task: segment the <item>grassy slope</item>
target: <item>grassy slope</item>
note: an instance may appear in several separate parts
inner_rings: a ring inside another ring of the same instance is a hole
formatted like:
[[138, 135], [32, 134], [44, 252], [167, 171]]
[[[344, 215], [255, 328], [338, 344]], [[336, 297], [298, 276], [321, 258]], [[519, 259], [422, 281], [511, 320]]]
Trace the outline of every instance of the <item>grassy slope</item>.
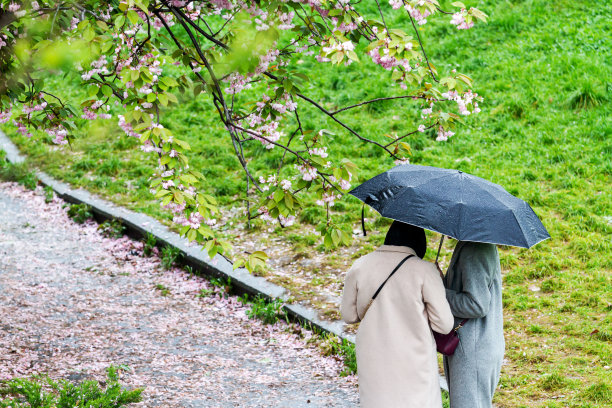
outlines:
[[[421, 136], [410, 141], [414, 149], [413, 163], [457, 168], [494, 181], [531, 203], [551, 233], [552, 239], [530, 250], [502, 248], [505, 289], [507, 360], [496, 401], [502, 407], [595, 407], [612, 406], [611, 370], [604, 367], [612, 365], [612, 270], [610, 169], [612, 165], [610, 83], [612, 72], [609, 47], [611, 7], [605, 2], [591, 1], [537, 1], [487, 2], [478, 5], [492, 16], [489, 24], [467, 32], [457, 32], [447, 25], [437, 25], [426, 31], [425, 42], [434, 61], [442, 61], [475, 77], [478, 92], [486, 97], [481, 115], [471, 120], [450, 142], [441, 144]], [[146, 191], [146, 173], [154, 164], [147, 155], [129, 151], [137, 142], [121, 136], [110, 121], [91, 128], [87, 139], [77, 143], [72, 154], [15, 138], [32, 159], [55, 175], [161, 218], [165, 217]], [[187, 101], [166, 115], [165, 124], [186, 137], [194, 147], [193, 164], [209, 176], [206, 187], [213, 190], [230, 207], [244, 188], [244, 178], [208, 103], [203, 98]], [[304, 92], [333, 107], [393, 92], [387, 85], [387, 75], [371, 69], [370, 64], [355, 65], [330, 74], [327, 68], [306, 60], [300, 65], [314, 80]], [[402, 132], [402, 119], [416, 107], [386, 103], [347, 113], [344, 117], [367, 135], [377, 137], [392, 131]], [[305, 122], [313, 127], [324, 127], [336, 131], [339, 151], [360, 165], [363, 180], [393, 164], [370, 146], [356, 145], [333, 124], [320, 121], [304, 112]], [[351, 229], [357, 227], [358, 202], [346, 198], [335, 207]], [[262, 171], [273, 168], [279, 156], [261, 154], [251, 165]], [[297, 240], [296, 247], [312, 244], [311, 238], [298, 239], [303, 232], [298, 228], [274, 232]], [[381, 238], [373, 236], [355, 256], [377, 244]], [[302, 217], [310, 221], [319, 210], [310, 208]]]

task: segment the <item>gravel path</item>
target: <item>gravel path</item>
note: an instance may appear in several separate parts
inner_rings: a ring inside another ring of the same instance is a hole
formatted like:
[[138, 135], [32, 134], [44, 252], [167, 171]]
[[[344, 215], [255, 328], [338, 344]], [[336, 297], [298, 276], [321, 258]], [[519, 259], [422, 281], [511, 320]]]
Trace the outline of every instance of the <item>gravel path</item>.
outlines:
[[325, 357], [307, 341], [312, 334], [296, 326], [283, 323], [269, 326], [247, 318], [245, 307], [234, 298], [217, 296], [197, 297], [201, 289], [211, 289], [204, 279], [190, 276], [180, 269], [165, 271], [160, 267], [158, 257], [141, 257], [142, 244], [125, 238], [108, 240], [98, 233], [96, 224], [77, 225], [68, 218], [60, 200], [46, 204], [40, 190], [33, 193], [11, 183], [0, 183], [0, 380], [46, 372], [53, 378], [103, 380], [106, 366], [124, 364], [132, 368], [123, 373], [122, 382], [129, 387], [145, 387], [143, 407], [349, 407], [358, 405], [356, 377], [338, 377], [343, 363], [332, 357]]

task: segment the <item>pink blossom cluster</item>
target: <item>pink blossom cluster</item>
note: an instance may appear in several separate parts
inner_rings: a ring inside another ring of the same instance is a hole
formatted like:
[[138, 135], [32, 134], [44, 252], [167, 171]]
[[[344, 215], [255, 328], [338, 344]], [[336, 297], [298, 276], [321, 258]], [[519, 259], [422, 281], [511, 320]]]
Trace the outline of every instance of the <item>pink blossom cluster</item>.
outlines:
[[265, 117], [262, 114], [267, 105], [281, 114], [297, 110], [297, 103], [293, 101], [290, 94], [284, 94], [273, 103], [270, 98], [265, 92], [262, 96], [262, 101], [257, 102], [255, 111], [246, 119], [241, 122], [243, 126], [251, 129], [250, 136], [259, 141], [268, 149], [275, 147], [273, 142], [277, 142], [284, 135], [279, 129], [280, 123], [278, 119], [275, 120], [269, 115]]
[[446, 141], [455, 134], [455, 133], [449, 130], [447, 131], [441, 126], [438, 127], [438, 132], [437, 136], [436, 141]]
[[322, 198], [318, 200], [317, 199], [316, 204], [320, 206], [326, 206], [324, 205], [334, 206], [336, 200], [340, 199], [342, 196], [341, 194], [333, 192], [330, 187], [323, 193]]
[[[177, 215], [173, 217], [173, 222], [179, 225], [187, 226], [193, 229], [199, 229], [201, 225], [204, 221], [204, 217], [198, 212], [194, 211], [187, 217], [182, 214]], [[214, 226], [214, 221], [213, 224]]]
[[[427, 23], [426, 18], [432, 14], [427, 8], [422, 13], [417, 7], [407, 4], [404, 8], [417, 23], [419, 25], [423, 25]], [[425, 0], [419, 0], [416, 5], [418, 6], [422, 6], [425, 4]]]
[[260, 126], [255, 130], [260, 136], [254, 135], [253, 137], [258, 140], [268, 149], [272, 149], [275, 145], [271, 142], [277, 142], [282, 137], [283, 133], [279, 128], [280, 122], [272, 120]]
[[[390, 56], [389, 43], [392, 41], [388, 38], [386, 38], [385, 43], [382, 49], [382, 56], [381, 53], [381, 47], [377, 47], [373, 49], [368, 53], [374, 63], [379, 65], [386, 70], [390, 70], [394, 67], [399, 67], [403, 68], [406, 72], [410, 72], [412, 68], [408, 59], [398, 59], [394, 56]], [[412, 42], [407, 42], [403, 45], [406, 50], [410, 50], [413, 46]]]
[[351, 185], [350, 182], [352, 178], [352, 174], [349, 172], [348, 176], [348, 180], [343, 179], [337, 180], [335, 176], [333, 176], [333, 175], [329, 177], [330, 181], [334, 183], [337, 183], [341, 190], [349, 190]]
[[106, 66], [107, 63], [105, 54], [103, 55], [97, 60], [92, 62], [91, 65], [94, 69], [87, 71], [81, 75], [82, 80], [86, 81], [91, 79], [95, 74], [110, 74]]
[[325, 147], [321, 147], [309, 149], [309, 154], [312, 155], [319, 156], [323, 158], [329, 157], [328, 156], [327, 149], [327, 147], [323, 146]]
[[2, 34], [1, 36], [0, 34], [0, 48], [1, 50], [4, 46], [8, 46], [7, 45], [8, 38], [6, 34]]
[[[257, 211], [260, 215], [260, 217], [263, 221], [268, 223], [272, 223], [276, 221], [270, 214], [266, 206], [261, 206]], [[279, 215], [278, 220], [281, 226], [286, 227], [293, 225], [296, 219], [295, 215], [282, 216], [284, 215]]]
[[422, 119], [426, 119], [430, 117], [432, 115], [434, 106], [433, 102], [431, 102], [428, 108], [426, 108], [422, 109], [421, 117]]
[[267, 179], [262, 176], [259, 177], [259, 182], [261, 186], [262, 191], [268, 191], [271, 186], [279, 186], [286, 191], [292, 189], [292, 184], [291, 180], [285, 179], [280, 180], [280, 182], [277, 181], [276, 175], [272, 174]]
[[28, 115], [34, 112], [38, 112], [43, 111], [46, 107], [48, 102], [44, 101], [43, 102], [39, 104], [29, 105], [24, 105], [22, 109], [23, 113], [28, 114]]
[[401, 0], [390, 0], [389, 3], [392, 7], [394, 9], [398, 9], [402, 7], [403, 3], [403, 1]]
[[[349, 22], [343, 22], [339, 25], [334, 26], [334, 31], [339, 31], [344, 34], [351, 32], [358, 29], [359, 27], [357, 22], [353, 21]], [[332, 19], [332, 23], [333, 21], [336, 25], [337, 23], [337, 19], [333, 18]]]
[[452, 18], [450, 22], [452, 25], [456, 25], [458, 30], [465, 29], [469, 29], [473, 27], [474, 25], [474, 21], [470, 21], [469, 24], [465, 19], [466, 14], [467, 16], [467, 12], [464, 8], [461, 11], [454, 14], [453, 14]]
[[[442, 97], [446, 98], [447, 100], [451, 100], [456, 102], [460, 113], [465, 116], [469, 115], [472, 113], [478, 113], [482, 110], [478, 106], [478, 102], [474, 101], [474, 99], [478, 98], [478, 94], [476, 94], [469, 90], [462, 95], [464, 96], [459, 95], [456, 90], [451, 90], [447, 92], [442, 94]], [[473, 104], [473, 111], [468, 110], [467, 105]]]
[[275, 220], [269, 213], [269, 211], [266, 206], [262, 206], [257, 210], [260, 215], [260, 217], [263, 221], [268, 222], [274, 222]]
[[29, 138], [33, 136], [32, 135], [28, 130], [26, 126], [26, 125], [19, 121], [13, 121], [14, 126], [17, 128], [17, 132]]
[[[96, 119], [96, 115], [103, 119], [109, 119], [113, 116], [107, 113], [110, 109], [110, 105], [104, 105], [103, 101], [98, 100], [89, 107], [83, 107], [84, 113], [81, 118], [92, 120]], [[95, 112], [101, 110], [102, 112], [97, 113]]]
[[296, 217], [293, 215], [289, 215], [286, 217], [282, 215], [279, 215], [279, 223], [284, 227], [288, 227], [294, 224], [296, 220]]
[[64, 145], [68, 143], [68, 140], [66, 140], [67, 134], [68, 136], [68, 131], [62, 126], [61, 125], [57, 125], [57, 126], [45, 130], [47, 134], [51, 136], [53, 139], [53, 143], [60, 145]]
[[302, 176], [302, 179], [306, 181], [311, 181], [317, 178], [318, 174], [316, 168], [306, 164], [296, 164], [295, 166], [296, 168]]
[[228, 77], [226, 81], [229, 82], [229, 86], [225, 90], [226, 94], [234, 95], [240, 93], [242, 90], [251, 88], [251, 84], [249, 83], [247, 78], [241, 74], [237, 72], [232, 72]]
[[262, 191], [268, 191], [269, 189], [269, 185], [276, 185], [276, 176], [272, 173], [267, 179], [262, 176], [259, 177], [259, 182], [261, 186]]
[[[175, 24], [173, 20], [174, 16], [170, 13], [160, 13], [161, 18], [163, 18], [163, 22], [162, 21], [162, 20], [156, 16], [152, 16], [152, 27], [156, 30], [158, 31], [165, 27], [163, 23], [164, 21], [169, 27], [171, 27]], [[143, 14], [144, 15], [140, 17], [142, 18], [145, 15]]]
[[295, 15], [294, 11], [291, 11], [287, 13], [282, 13], [278, 16], [281, 23], [276, 27], [281, 30], [288, 30], [294, 28], [295, 26], [292, 22], [293, 19]]
[[134, 131], [132, 126], [130, 123], [126, 122], [125, 117], [122, 115], [117, 115], [118, 119], [119, 117], [118, 125], [128, 136], [137, 137], [135, 138], [140, 138], [140, 134]]
[[0, 110], [0, 123], [5, 123], [9, 121], [11, 117], [12, 111], [10, 107], [8, 109], [4, 110]]
[[268, 16], [268, 13], [266, 12], [261, 11], [258, 17], [254, 20], [256, 24], [256, 30], [259, 31], [264, 31], [269, 29], [270, 27], [270, 21], [267, 20]]
[[261, 74], [265, 72], [269, 67], [271, 63], [275, 62], [280, 53], [280, 51], [274, 47], [265, 54], [260, 57], [260, 64], [256, 67], [255, 72], [257, 74]]

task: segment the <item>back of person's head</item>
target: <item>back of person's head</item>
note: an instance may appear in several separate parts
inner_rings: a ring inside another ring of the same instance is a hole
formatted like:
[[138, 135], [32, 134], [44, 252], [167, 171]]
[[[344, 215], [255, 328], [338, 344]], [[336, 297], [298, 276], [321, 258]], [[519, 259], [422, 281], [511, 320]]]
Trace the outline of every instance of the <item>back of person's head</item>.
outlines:
[[386, 245], [411, 247], [413, 249], [418, 257], [423, 258], [426, 252], [427, 247], [425, 231], [422, 228], [414, 226], [398, 221], [393, 221], [386, 235], [384, 243]]

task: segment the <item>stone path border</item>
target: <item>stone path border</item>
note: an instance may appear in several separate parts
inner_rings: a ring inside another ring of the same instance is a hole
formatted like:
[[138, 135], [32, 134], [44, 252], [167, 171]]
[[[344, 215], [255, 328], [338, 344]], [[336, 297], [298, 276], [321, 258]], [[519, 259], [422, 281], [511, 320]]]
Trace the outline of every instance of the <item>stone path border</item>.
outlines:
[[[287, 290], [262, 278], [251, 274], [244, 268], [233, 269], [232, 264], [225, 258], [219, 255], [212, 260], [199, 247], [190, 244], [188, 240], [171, 231], [164, 225], [150, 216], [128, 210], [101, 199], [82, 189], [72, 189], [68, 184], [58, 181], [41, 171], [36, 171], [37, 176], [43, 185], [51, 187], [59, 197], [68, 202], [76, 204], [86, 204], [91, 207], [96, 221], [101, 222], [114, 218], [121, 221], [126, 228], [127, 235], [137, 238], [143, 238], [148, 233], [156, 237], [157, 242], [165, 246], [171, 246], [181, 250], [182, 263], [191, 266], [196, 271], [205, 276], [226, 279], [231, 278], [233, 289], [238, 294], [249, 294], [249, 296], [261, 296], [269, 300], [277, 299], [286, 300], [289, 295]], [[316, 310], [308, 306], [297, 303], [284, 305], [289, 318], [322, 331], [330, 333], [354, 343], [355, 336], [345, 332], [345, 323], [341, 321], [327, 321], [319, 318]], [[0, 150], [4, 150], [7, 160], [12, 163], [20, 163], [26, 161], [15, 145], [0, 129]], [[442, 389], [448, 390], [446, 379], [440, 375], [440, 385]]]

